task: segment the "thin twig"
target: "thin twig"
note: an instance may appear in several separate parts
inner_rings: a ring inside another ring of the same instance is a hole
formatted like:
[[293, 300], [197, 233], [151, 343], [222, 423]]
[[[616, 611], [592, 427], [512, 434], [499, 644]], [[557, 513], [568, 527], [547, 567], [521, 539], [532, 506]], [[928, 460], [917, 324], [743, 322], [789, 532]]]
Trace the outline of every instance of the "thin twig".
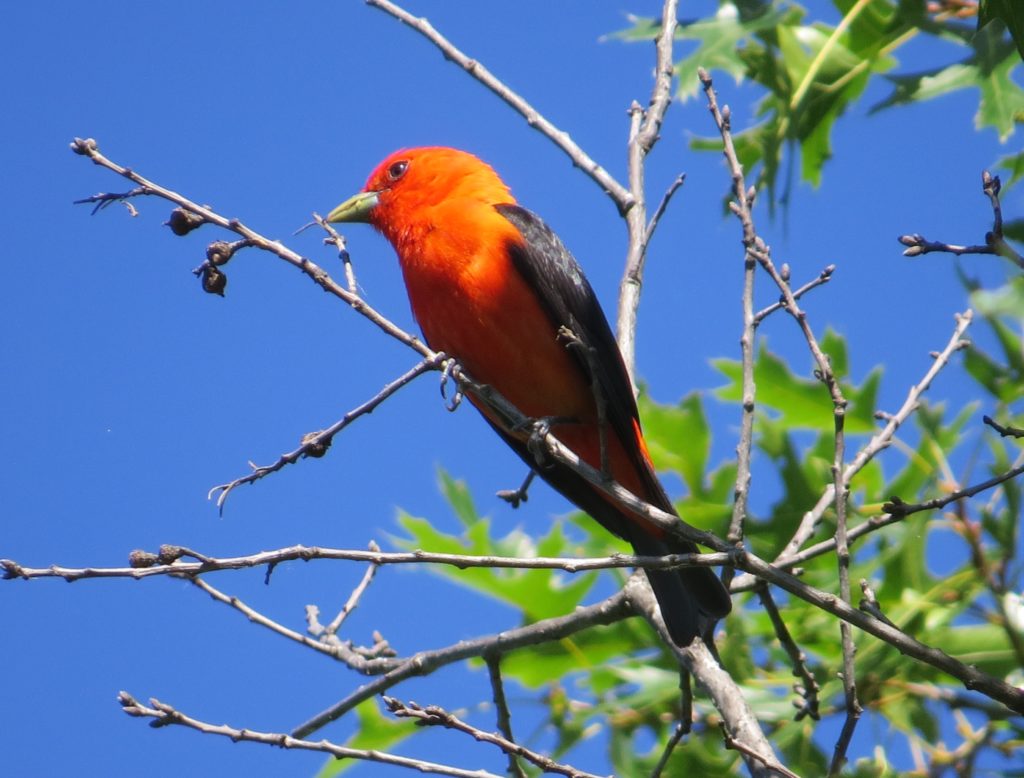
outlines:
[[441, 564], [461, 568], [551, 569], [574, 573], [596, 570], [629, 568], [668, 569], [686, 566], [720, 566], [731, 561], [728, 553], [694, 554], [675, 554], [662, 557], [616, 554], [604, 557], [507, 557], [492, 555], [467, 555], [424, 551], [396, 552], [297, 545], [243, 556], [221, 558], [207, 557], [197, 562], [157, 562], [157, 555], [138, 552], [147, 559], [146, 566], [76, 568], [54, 565], [43, 568], [28, 567], [9, 559], [0, 559], [0, 579], [23, 579], [60, 578], [68, 582], [85, 579], [116, 578], [139, 579], [165, 575], [194, 576], [216, 571], [244, 569], [265, 566], [273, 566], [290, 561], [335, 560], [368, 563], [372, 565]]
[[933, 499], [918, 503], [907, 503], [897, 497], [892, 497], [889, 502], [883, 504], [883, 510], [892, 515], [903, 517], [919, 512], [940, 509], [951, 503], [970, 497], [1024, 474], [1024, 465], [1020, 465], [984, 481]]
[[[748, 190], [731, 135], [730, 113], [729, 108], [719, 109], [711, 76], [701, 67], [698, 74], [706, 95], [710, 112], [723, 140], [723, 151], [730, 173], [734, 198], [730, 206], [741, 222], [744, 251], [744, 278], [742, 296], [742, 314], [743, 324], [741, 338], [742, 391], [740, 432], [737, 447], [737, 471], [734, 489], [733, 509], [726, 540], [741, 549], [743, 541], [743, 527], [748, 509], [748, 501], [752, 477], [751, 462], [756, 389], [754, 379], [754, 336], [755, 324], [753, 302], [756, 262], [755, 249], [759, 243], [752, 215], [752, 206], [755, 194], [753, 189]], [[728, 584], [733, 574], [726, 570], [723, 578]]]
[[402, 375], [387, 384], [374, 396], [348, 412], [340, 419], [324, 430], [305, 436], [300, 447], [281, 455], [273, 464], [262, 466], [252, 466], [252, 472], [228, 483], [214, 486], [207, 495], [211, 499], [217, 494], [216, 505], [221, 512], [230, 493], [239, 486], [253, 483], [298, 461], [303, 457], [311, 454], [320, 455], [329, 447], [334, 437], [353, 422], [363, 416], [371, 413], [386, 399], [424, 373], [436, 369], [445, 358], [444, 354], [434, 354], [419, 363]]
[[324, 244], [333, 245], [337, 248], [339, 256], [343, 263], [348, 291], [354, 296], [358, 295], [358, 285], [355, 277], [354, 266], [347, 248], [345, 238], [328, 222], [314, 211], [313, 216], [315, 223], [327, 232], [329, 237], [324, 239]]
[[341, 700], [297, 727], [292, 733], [294, 737], [305, 737], [339, 718], [362, 702], [386, 691], [398, 683], [414, 676], [428, 675], [443, 666], [470, 658], [496, 653], [505, 653], [520, 647], [558, 640], [594, 625], [612, 623], [632, 613], [625, 594], [621, 591], [601, 602], [578, 609], [571, 615], [547, 619], [519, 628], [460, 642], [452, 646], [434, 651], [420, 652], [405, 660], [392, 670], [360, 687]]
[[[380, 565], [375, 562], [370, 562], [361, 580], [335, 618], [325, 629], [325, 635], [336, 635], [346, 619], [356, 608], [363, 595], [373, 580]], [[369, 551], [380, 551], [379, 546], [373, 541], [369, 541]]]
[[674, 729], [672, 734], [669, 738], [664, 747], [657, 763], [651, 773], [651, 778], [659, 778], [662, 776], [670, 758], [675, 749], [689, 730], [681, 720]]
[[929, 240], [917, 233], [899, 236], [898, 241], [907, 247], [903, 252], [903, 256], [914, 257], [936, 252], [949, 253], [959, 256], [966, 255], [997, 255], [1008, 259], [1024, 269], [1024, 259], [1006, 240], [1003, 233], [1003, 220], [999, 195], [1001, 188], [1001, 182], [999, 176], [993, 176], [987, 171], [982, 172], [982, 192], [989, 200], [993, 213], [993, 226], [991, 231], [985, 234], [985, 245], [961, 245]]
[[[799, 299], [808, 292], [830, 281], [836, 268], [835, 264], [830, 264], [824, 268], [818, 276], [814, 279], [793, 292], [794, 299]], [[780, 298], [780, 300], [772, 304], [757, 312], [754, 316], [754, 326], [757, 327], [768, 316], [776, 311], [784, 308], [786, 304], [784, 298]]]
[[[681, 668], [692, 674], [706, 691], [728, 727], [750, 747], [750, 753], [744, 752], [744, 759], [752, 778], [768, 778], [772, 773], [766, 766], [777, 761], [773, 747], [761, 727], [757, 717], [737, 683], [722, 667], [712, 650], [700, 639], [695, 639], [689, 646], [682, 648], [676, 645], [668, 638], [667, 629], [652, 591], [644, 576], [638, 572], [628, 578], [624, 591], [634, 610], [642, 615], [662, 637], [663, 642], [669, 646]], [[692, 718], [692, 711], [684, 703], [683, 713]], [[681, 680], [681, 688], [685, 694], [685, 681]]]
[[468, 734], [478, 741], [494, 745], [510, 756], [519, 756], [540, 768], [546, 773], [552, 773], [567, 776], [567, 778], [600, 778], [597, 776], [557, 762], [539, 753], [498, 735], [480, 730], [440, 707], [434, 705], [422, 707], [413, 702], [404, 703], [392, 697], [384, 696], [383, 700], [391, 713], [398, 717], [411, 718], [421, 725], [432, 726], [440, 726]]
[[302, 634], [277, 622], [249, 606], [238, 597], [227, 595], [198, 576], [187, 576], [187, 580], [215, 600], [224, 604], [240, 612], [250, 621], [304, 646], [336, 659], [341, 658], [335, 647]]
[[570, 160], [601, 187], [615, 203], [620, 213], [625, 213], [633, 206], [632, 194], [604, 168], [599, 165], [572, 140], [568, 133], [558, 128], [523, 98], [490, 72], [484, 65], [466, 55], [433, 27], [427, 19], [415, 16], [388, 0], [366, 0], [367, 4], [383, 11], [407, 25], [425, 37], [439, 49], [445, 58], [457, 64], [521, 115], [529, 125], [540, 132], [569, 156]]
[[501, 778], [495, 774], [480, 770], [467, 770], [417, 759], [389, 754], [378, 750], [355, 749], [335, 744], [325, 740], [314, 742], [293, 737], [285, 733], [274, 733], [262, 732], [248, 728], [239, 729], [224, 725], [215, 725], [191, 717], [171, 706], [154, 699], [150, 699], [150, 707], [142, 704], [129, 694], [122, 691], [119, 695], [119, 701], [125, 713], [132, 716], [153, 719], [151, 726], [157, 727], [178, 725], [193, 729], [205, 734], [224, 736], [235, 742], [243, 741], [263, 744], [280, 748], [313, 751], [329, 754], [339, 759], [354, 759], [409, 768], [425, 773], [462, 778]]
[[665, 0], [662, 9], [661, 29], [656, 41], [655, 80], [647, 108], [643, 109], [635, 100], [630, 109], [630, 129], [627, 144], [627, 154], [629, 189], [634, 204], [625, 214], [628, 237], [628, 244], [623, 276], [619, 288], [617, 324], [617, 339], [628, 373], [632, 377], [635, 371], [635, 342], [637, 313], [640, 300], [648, 242], [672, 194], [678, 186], [671, 186], [659, 205], [654, 217], [648, 223], [645, 188], [645, 168], [646, 158], [656, 144], [664, 117], [671, 101], [674, 72], [673, 44], [678, 23], [677, 16], [678, 0]]
[[667, 188], [657, 206], [648, 223], [644, 238], [644, 243], [649, 244], [672, 198], [680, 187], [682, 187], [686, 180], [686, 173], [680, 173]]
[[1001, 437], [1024, 438], [1024, 429], [1006, 425], [1001, 425], [985, 414], [983, 417], [983, 422], [999, 433]]
[[179, 194], [144, 178], [133, 170], [117, 164], [100, 153], [96, 140], [75, 138], [71, 145], [72, 151], [88, 158], [94, 163], [134, 182], [143, 190], [140, 194], [159, 196], [200, 217], [205, 221], [237, 234], [250, 241], [251, 245], [274, 254], [306, 274], [325, 291], [339, 298], [386, 333], [418, 352], [425, 358], [431, 358], [436, 355], [417, 338], [398, 327], [358, 297], [334, 281], [328, 273], [316, 264], [286, 247], [278, 241], [272, 240], [254, 231], [236, 219], [229, 219], [204, 206], [198, 204]]
[[771, 775], [783, 776], [783, 778], [800, 778], [799, 775], [793, 772], [777, 761], [764, 761], [757, 752], [749, 746], [731, 734], [726, 727], [723, 726], [723, 737], [725, 742], [726, 748], [738, 751], [743, 755], [762, 762], [767, 769], [771, 771]]
[[[847, 603], [853, 603], [850, 580], [850, 553], [847, 535], [847, 511], [849, 500], [849, 489], [843, 480], [845, 453], [845, 400], [837, 400], [834, 409], [834, 459], [831, 469], [835, 493], [836, 523], [835, 540], [839, 582], [839, 596]], [[846, 762], [846, 754], [863, 710], [858, 697], [854, 663], [856, 651], [850, 624], [842, 620], [839, 625], [842, 651], [842, 678], [846, 716], [842, 730], [835, 746], [829, 772], [830, 778], [838, 776]]]
[[[485, 658], [488, 669], [496, 715], [496, 723], [499, 730], [507, 741], [514, 744], [516, 742], [512, 731], [510, 711], [506, 700], [500, 666], [501, 657], [497, 654], [488, 654]], [[512, 752], [506, 752], [508, 756], [508, 773], [515, 778], [526, 778], [526, 774], [520, 765], [516, 754]]]
[[[844, 488], [848, 488], [854, 476], [880, 452], [890, 445], [898, 429], [917, 409], [922, 396], [957, 351], [967, 346], [969, 342], [963, 337], [973, 318], [972, 312], [968, 310], [961, 314], [957, 314], [954, 330], [948, 342], [941, 352], [933, 355], [932, 363], [922, 379], [910, 389], [906, 400], [896, 413], [888, 416], [886, 425], [870, 439], [844, 469], [842, 483]], [[774, 564], [785, 564], [813, 535], [824, 513], [833, 502], [835, 493], [835, 484], [830, 484], [813, 508], [805, 514], [789, 542], [774, 560]]]
[[794, 699], [794, 704], [797, 708], [796, 720], [800, 721], [807, 716], [816, 721], [820, 718], [818, 693], [820, 689], [816, 679], [807, 665], [807, 658], [803, 651], [799, 648], [785, 624], [769, 588], [763, 584], [756, 588], [756, 592], [772, 623], [775, 633], [791, 662], [793, 675], [801, 681], [793, 687], [802, 700], [798, 703]]

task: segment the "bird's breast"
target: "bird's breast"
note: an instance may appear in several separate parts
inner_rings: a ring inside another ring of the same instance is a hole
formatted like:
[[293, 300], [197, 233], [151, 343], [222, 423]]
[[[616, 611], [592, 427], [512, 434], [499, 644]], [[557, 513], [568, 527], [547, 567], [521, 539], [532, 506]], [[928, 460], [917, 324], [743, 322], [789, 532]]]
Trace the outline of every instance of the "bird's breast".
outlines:
[[456, 357], [473, 378], [494, 387], [528, 417], [592, 418], [593, 397], [581, 368], [558, 337], [557, 328], [541, 304], [537, 294], [517, 271], [507, 250], [508, 240], [516, 237], [499, 234], [491, 241], [473, 239], [464, 232], [452, 234], [436, 229], [418, 242], [418, 250], [399, 254], [413, 312], [430, 347]]

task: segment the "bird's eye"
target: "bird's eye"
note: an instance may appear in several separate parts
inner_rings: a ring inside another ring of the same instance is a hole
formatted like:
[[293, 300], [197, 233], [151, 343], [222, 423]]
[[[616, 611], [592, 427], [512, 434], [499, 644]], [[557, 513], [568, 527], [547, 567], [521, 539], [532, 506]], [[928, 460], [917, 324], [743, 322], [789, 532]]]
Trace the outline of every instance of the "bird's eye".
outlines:
[[408, 168], [409, 162], [406, 160], [401, 160], [390, 165], [387, 171], [387, 175], [391, 181], [396, 181], [402, 177]]

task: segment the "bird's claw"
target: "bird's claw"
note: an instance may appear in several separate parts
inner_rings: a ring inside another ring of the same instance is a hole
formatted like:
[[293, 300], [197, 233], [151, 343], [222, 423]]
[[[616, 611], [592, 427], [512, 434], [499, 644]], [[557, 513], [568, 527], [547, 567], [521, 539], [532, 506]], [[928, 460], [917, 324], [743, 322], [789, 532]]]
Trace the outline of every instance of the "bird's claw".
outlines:
[[[440, 389], [441, 395], [445, 402], [446, 409], [450, 412], [454, 412], [459, 406], [464, 396], [457, 376], [457, 373], [460, 368], [459, 364], [453, 358], [446, 361], [442, 371], [440, 383]], [[449, 381], [453, 382], [455, 386], [455, 392], [449, 399], [448, 392]]]

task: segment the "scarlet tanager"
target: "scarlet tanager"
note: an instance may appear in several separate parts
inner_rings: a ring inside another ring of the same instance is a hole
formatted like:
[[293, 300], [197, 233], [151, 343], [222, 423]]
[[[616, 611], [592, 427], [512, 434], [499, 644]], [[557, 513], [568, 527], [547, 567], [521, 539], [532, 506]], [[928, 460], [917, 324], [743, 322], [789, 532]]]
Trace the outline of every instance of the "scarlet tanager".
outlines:
[[[553, 433], [589, 465], [602, 470], [602, 436], [608, 474], [635, 495], [672, 514], [673, 506], [654, 472], [641, 431], [636, 404], [628, 374], [606, 318], [580, 266], [551, 229], [538, 216], [520, 206], [492, 168], [469, 153], [441, 146], [400, 150], [390, 155], [372, 172], [363, 190], [331, 211], [328, 222], [369, 222], [392, 244], [398, 256], [413, 313], [430, 347], [455, 358], [474, 379], [492, 386], [528, 417], [551, 420]], [[623, 508], [568, 467], [557, 462], [539, 466], [528, 448], [530, 430], [510, 428], [479, 402], [478, 408], [509, 446], [550, 485], [616, 535], [628, 541], [640, 556], [696, 552], [696, 545], [674, 539], [643, 517]], [[728, 592], [709, 567], [646, 571], [673, 641], [683, 647], [731, 611]], [[606, 406], [603, 421], [598, 409], [598, 392]]]

